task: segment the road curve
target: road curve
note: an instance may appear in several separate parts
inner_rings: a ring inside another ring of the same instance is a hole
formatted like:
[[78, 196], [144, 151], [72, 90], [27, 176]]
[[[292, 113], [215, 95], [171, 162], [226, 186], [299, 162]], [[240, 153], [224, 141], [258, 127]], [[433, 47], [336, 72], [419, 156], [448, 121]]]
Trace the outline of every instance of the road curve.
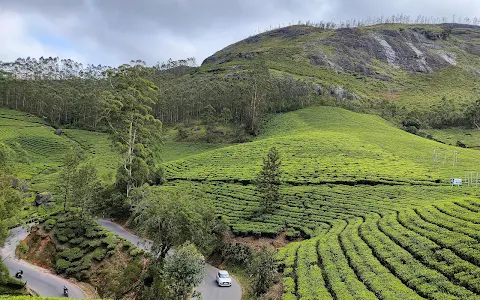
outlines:
[[[215, 280], [218, 269], [208, 264], [206, 266], [206, 273], [204, 277], [204, 280], [196, 290], [202, 294], [202, 298], [206, 300], [241, 300], [242, 296], [242, 289], [238, 282], [232, 277], [232, 287], [218, 287]], [[129, 232], [119, 225], [104, 219], [98, 220], [98, 221], [104, 228], [129, 241], [138, 247], [144, 250], [149, 251], [151, 243], [147, 240], [141, 238]]]
[[24, 271], [22, 282], [27, 282], [27, 286], [41, 296], [52, 297], [63, 297], [63, 286], [66, 286], [69, 290], [69, 298], [83, 299], [87, 298], [86, 294], [78, 287], [66, 279], [53, 275], [47, 270], [31, 264], [25, 261], [15, 258], [15, 249], [19, 242], [26, 238], [28, 232], [22, 227], [18, 227], [10, 230], [10, 235], [6, 242], [4, 247], [0, 249], [0, 256], [7, 267], [11, 276], [14, 276], [19, 269]]

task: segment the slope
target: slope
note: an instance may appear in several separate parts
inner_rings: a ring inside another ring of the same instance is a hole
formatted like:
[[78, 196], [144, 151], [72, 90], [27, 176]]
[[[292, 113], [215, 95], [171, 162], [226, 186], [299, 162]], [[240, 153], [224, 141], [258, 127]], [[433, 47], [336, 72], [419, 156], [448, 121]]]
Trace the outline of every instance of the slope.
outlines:
[[57, 181], [57, 177], [64, 154], [71, 147], [78, 147], [83, 150], [87, 160], [93, 161], [98, 168], [101, 175], [111, 180], [119, 158], [110, 150], [110, 142], [106, 134], [79, 130], [65, 129], [62, 135], [53, 134], [55, 130], [39, 118], [17, 111], [4, 109], [0, 109], [0, 141], [10, 146], [15, 153], [14, 173], [21, 179], [28, 180], [31, 191], [40, 192], [53, 191]]
[[431, 105], [439, 103], [444, 96], [454, 102], [459, 110], [465, 104], [478, 99], [480, 92], [480, 46], [479, 42], [480, 30], [478, 26], [455, 24], [423, 25], [393, 24], [382, 24], [373, 26], [327, 30], [310, 26], [298, 25], [277, 29], [253, 36], [222, 49], [205, 60], [200, 68], [202, 72], [213, 73], [225, 77], [239, 76], [249, 67], [251, 60], [257, 57], [264, 57], [271, 71], [278, 76], [285, 76], [311, 83], [319, 95], [332, 98], [378, 112], [383, 100], [398, 106], [397, 115], [401, 110], [426, 112]]
[[[415, 136], [395, 128], [379, 117], [350, 112], [340, 108], [328, 107], [315, 107], [285, 114], [274, 117], [264, 129], [265, 133], [255, 142], [227, 147], [165, 164], [166, 174], [169, 179], [195, 180], [240, 181], [248, 183], [253, 180], [261, 165], [262, 159], [270, 147], [276, 146], [284, 160], [285, 182], [292, 184], [312, 184], [341, 182], [346, 183], [420, 183], [424, 184], [445, 183], [452, 177], [463, 176], [464, 171], [468, 171], [477, 164], [480, 157], [479, 152], [444, 145]], [[434, 163], [434, 152], [436, 148], [443, 148], [447, 156], [448, 164]], [[458, 160], [453, 167], [453, 151], [458, 152]]]
[[[290, 243], [279, 251], [278, 259], [280, 268], [283, 272], [284, 299], [480, 299], [480, 237], [477, 232], [480, 206], [476, 187], [451, 187], [447, 181], [452, 176], [462, 176], [464, 171], [479, 170], [479, 151], [448, 146], [409, 134], [393, 127], [379, 117], [359, 114], [333, 107], [315, 107], [273, 117], [265, 126], [264, 134], [253, 142], [214, 150], [187, 158], [165, 163], [169, 185], [187, 192], [203, 192], [212, 200], [218, 213], [227, 223], [236, 235], [275, 237], [281, 232], [285, 232], [288, 239], [307, 238], [303, 241]], [[261, 165], [261, 161], [271, 146], [277, 147], [283, 159], [284, 183], [280, 190], [282, 197], [273, 213], [258, 214], [259, 196], [252, 182]], [[458, 152], [458, 161], [453, 165], [452, 156], [434, 163], [433, 154], [435, 149], [443, 148], [445, 153]], [[159, 193], [167, 187], [157, 187]]]

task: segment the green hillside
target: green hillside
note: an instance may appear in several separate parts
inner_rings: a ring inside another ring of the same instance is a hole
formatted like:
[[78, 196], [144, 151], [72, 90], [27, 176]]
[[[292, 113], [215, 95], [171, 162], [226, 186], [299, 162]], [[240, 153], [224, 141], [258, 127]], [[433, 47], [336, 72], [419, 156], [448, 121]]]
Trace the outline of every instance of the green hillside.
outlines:
[[106, 134], [74, 129], [66, 129], [61, 136], [54, 134], [54, 129], [39, 118], [17, 111], [5, 109], [0, 109], [0, 141], [10, 146], [15, 152], [14, 161], [14, 171], [19, 178], [28, 180], [31, 191], [41, 192], [52, 191], [58, 181], [57, 175], [62, 164], [62, 160], [67, 150], [71, 147], [79, 147], [89, 160], [93, 161], [98, 168], [101, 175], [109, 182], [113, 181], [113, 176], [118, 164], [118, 156], [111, 150], [109, 138]]
[[[255, 142], [223, 148], [207, 152], [182, 160], [173, 161], [165, 164], [167, 174], [167, 178], [184, 180], [251, 181], [260, 168], [262, 160], [270, 147], [276, 146], [284, 159], [285, 182], [293, 184], [310, 184], [343, 182], [386, 183], [420, 183], [424, 184], [445, 183], [452, 177], [462, 177], [465, 171], [471, 170], [478, 162], [480, 152], [443, 145], [405, 132], [392, 127], [379, 117], [354, 113], [339, 108], [327, 107], [315, 107], [277, 116], [271, 120], [261, 136]], [[434, 163], [434, 152], [436, 148], [444, 149], [447, 154], [448, 164]], [[458, 161], [453, 168], [453, 155], [453, 151], [458, 151]]]
[[[463, 177], [465, 171], [477, 171], [480, 167], [480, 151], [447, 145], [419, 137], [398, 129], [377, 116], [356, 113], [335, 107], [313, 107], [284, 114], [273, 115], [265, 124], [261, 135], [252, 142], [228, 146], [175, 142], [169, 139], [161, 151], [167, 153], [163, 160], [167, 185], [155, 187], [157, 192], [175, 188], [190, 193], [201, 192], [214, 203], [217, 212], [238, 236], [276, 237], [283, 231], [292, 242], [278, 252], [278, 262], [283, 274], [283, 299], [480, 299], [480, 293], [480, 226], [480, 203], [477, 189], [473, 187], [451, 187], [448, 182], [451, 177]], [[51, 188], [55, 185], [63, 151], [72, 145], [79, 145], [90, 160], [96, 163], [105, 180], [112, 182], [117, 159], [110, 149], [107, 136], [99, 133], [67, 129], [62, 137], [55, 135], [52, 128], [42, 124], [41, 120], [13, 111], [1, 110], [2, 141], [10, 145], [17, 154], [15, 168], [17, 174], [30, 180], [32, 190]], [[271, 146], [278, 148], [283, 161], [282, 199], [272, 213], [258, 214], [259, 196], [252, 181], [260, 169], [263, 159]], [[453, 161], [453, 151], [457, 151], [458, 161]], [[435, 148], [439, 154], [435, 163], [434, 158]]]
[[263, 57], [274, 75], [285, 76], [311, 83], [319, 95], [334, 98], [347, 106], [360, 106], [367, 110], [382, 114], [385, 104], [381, 101], [387, 101], [396, 106], [397, 110], [388, 113], [405, 114], [410, 111], [420, 111], [419, 116], [428, 111], [431, 105], [438, 104], [444, 96], [453, 101], [459, 110], [463, 109], [462, 105], [476, 101], [480, 95], [480, 38], [480, 27], [456, 24], [423, 25], [381, 24], [381, 25], [333, 30], [326, 30], [314, 27], [299, 25], [277, 29], [253, 36], [224, 48], [205, 60], [200, 68], [202, 72], [217, 74], [224, 77], [240, 76], [251, 64], [252, 58]]
[[66, 129], [61, 136], [54, 134], [54, 129], [39, 118], [17, 111], [5, 109], [0, 109], [0, 142], [4, 143], [12, 149], [12, 157], [13, 161], [12, 170], [16, 178], [25, 181], [26, 190], [24, 194], [26, 202], [19, 221], [13, 221], [13, 224], [22, 223], [26, 220], [36, 219], [57, 211], [57, 207], [48, 207], [39, 210], [30, 205], [37, 193], [52, 193], [54, 201], [60, 179], [59, 175], [62, 165], [62, 160], [69, 147], [78, 147], [86, 157], [86, 161], [92, 161], [98, 169], [101, 177], [105, 183], [112, 183], [119, 159], [118, 155], [111, 150], [109, 137], [105, 134], [80, 130]]
[[[359, 114], [332, 107], [315, 107], [273, 117], [265, 126], [264, 133], [254, 142], [217, 149], [182, 159], [165, 163], [169, 184], [185, 191], [201, 191], [208, 195], [235, 234], [274, 237], [284, 230], [289, 239], [303, 237], [307, 240], [293, 242], [279, 252], [279, 263], [283, 273], [284, 299], [480, 299], [480, 258], [479, 229], [480, 205], [477, 188], [471, 187], [452, 187], [447, 182], [452, 176], [463, 177], [464, 171], [477, 170], [480, 166], [480, 152], [446, 145], [418, 137], [394, 128], [379, 117]], [[258, 213], [259, 197], [252, 182], [261, 165], [261, 161], [271, 146], [277, 147], [283, 159], [284, 183], [281, 188], [282, 199], [274, 211], [263, 215]], [[434, 163], [433, 154], [435, 148], [458, 152], [458, 161], [454, 166], [450, 156], [446, 162]]]

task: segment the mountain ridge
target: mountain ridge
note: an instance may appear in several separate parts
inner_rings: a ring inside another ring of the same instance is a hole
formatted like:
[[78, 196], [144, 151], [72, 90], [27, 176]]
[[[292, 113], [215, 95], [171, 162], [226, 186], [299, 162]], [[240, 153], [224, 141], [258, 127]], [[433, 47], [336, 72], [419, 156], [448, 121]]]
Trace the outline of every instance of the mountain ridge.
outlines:
[[200, 70], [226, 77], [230, 77], [241, 74], [255, 57], [263, 57], [273, 74], [286, 76], [312, 84], [317, 94], [334, 98], [338, 101], [360, 100], [364, 107], [371, 105], [371, 101], [386, 101], [411, 110], [427, 111], [433, 103], [439, 103], [443, 97], [451, 98], [461, 107], [477, 99], [480, 94], [480, 90], [474, 86], [480, 86], [480, 27], [475, 25], [466, 25], [447, 23], [436, 25], [383, 24], [356, 28], [324, 29], [303, 25], [294, 25], [255, 35], [226, 47], [203, 61]]

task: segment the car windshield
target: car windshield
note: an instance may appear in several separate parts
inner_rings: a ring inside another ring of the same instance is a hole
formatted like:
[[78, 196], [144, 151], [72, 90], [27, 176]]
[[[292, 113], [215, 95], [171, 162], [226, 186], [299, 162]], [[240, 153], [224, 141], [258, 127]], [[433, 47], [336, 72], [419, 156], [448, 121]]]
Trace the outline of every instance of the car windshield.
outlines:
[[219, 277], [222, 278], [229, 278], [229, 276], [230, 275], [226, 274], [219, 273]]

